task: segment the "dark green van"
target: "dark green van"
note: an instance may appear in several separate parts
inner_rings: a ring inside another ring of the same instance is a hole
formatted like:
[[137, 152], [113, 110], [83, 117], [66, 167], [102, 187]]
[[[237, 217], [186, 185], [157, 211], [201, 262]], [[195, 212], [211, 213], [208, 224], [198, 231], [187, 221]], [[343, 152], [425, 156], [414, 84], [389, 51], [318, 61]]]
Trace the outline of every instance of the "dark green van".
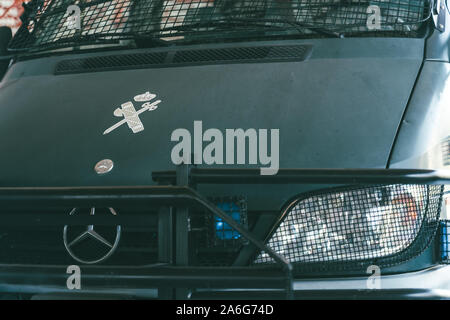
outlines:
[[0, 28], [0, 293], [11, 298], [60, 298], [65, 296], [169, 299], [334, 298], [450, 298], [450, 275], [446, 204], [450, 159], [450, 16], [447, 1], [411, 0], [266, 0], [33, 0], [23, 5], [22, 26], [12, 38], [9, 28]]

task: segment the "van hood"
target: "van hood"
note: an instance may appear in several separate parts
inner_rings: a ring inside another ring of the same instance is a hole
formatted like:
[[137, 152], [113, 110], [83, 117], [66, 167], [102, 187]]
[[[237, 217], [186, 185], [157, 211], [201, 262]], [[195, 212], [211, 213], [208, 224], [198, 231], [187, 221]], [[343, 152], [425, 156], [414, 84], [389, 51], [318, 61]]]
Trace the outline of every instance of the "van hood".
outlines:
[[[194, 121], [202, 121], [203, 129], [216, 128], [225, 133], [225, 129], [279, 129], [280, 168], [382, 168], [386, 166], [393, 142], [423, 59], [423, 41], [416, 39], [327, 39], [307, 42], [314, 48], [307, 61], [290, 62], [216, 64], [57, 75], [52, 72], [57, 62], [70, 56], [43, 58], [14, 63], [0, 85], [0, 186], [77, 186], [100, 185], [152, 185], [152, 171], [175, 169], [170, 153], [176, 142], [171, 142], [171, 133], [178, 128], [184, 128], [193, 133]], [[121, 120], [114, 111], [126, 102], [132, 102], [138, 111], [144, 102], [136, 102], [133, 97], [150, 91], [160, 102], [158, 109], [138, 115], [144, 129], [135, 133], [125, 124], [105, 135], [104, 131]], [[101, 176], [95, 173], [94, 164], [103, 159], [113, 159], [114, 167], [110, 173]], [[225, 165], [221, 167], [261, 167], [249, 165]]]

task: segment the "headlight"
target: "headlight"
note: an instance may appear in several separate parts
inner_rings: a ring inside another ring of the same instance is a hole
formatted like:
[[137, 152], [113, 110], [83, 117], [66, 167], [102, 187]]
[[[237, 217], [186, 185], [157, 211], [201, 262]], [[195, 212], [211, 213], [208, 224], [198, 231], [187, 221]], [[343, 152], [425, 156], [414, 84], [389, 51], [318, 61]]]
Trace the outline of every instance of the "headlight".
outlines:
[[[267, 242], [268, 246], [294, 263], [312, 263], [362, 261], [386, 258], [389, 263], [408, 259], [422, 252], [428, 245], [437, 228], [442, 194], [442, 186], [412, 185], [389, 185], [385, 186], [359, 187], [336, 190], [298, 199], [288, 206], [282, 215], [281, 222]], [[256, 258], [255, 263], [268, 263], [273, 261], [266, 253], [262, 253]]]

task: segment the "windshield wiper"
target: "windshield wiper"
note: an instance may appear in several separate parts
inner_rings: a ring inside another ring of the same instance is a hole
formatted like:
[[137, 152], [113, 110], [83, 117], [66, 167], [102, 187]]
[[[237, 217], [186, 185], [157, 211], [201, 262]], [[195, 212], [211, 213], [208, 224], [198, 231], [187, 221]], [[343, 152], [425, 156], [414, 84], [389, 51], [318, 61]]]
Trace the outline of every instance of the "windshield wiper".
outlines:
[[[216, 19], [208, 21], [199, 22], [170, 27], [171, 28], [165, 28], [159, 31], [189, 31], [198, 28], [209, 28], [222, 27], [224, 31], [234, 31], [232, 28], [235, 27], [242, 28], [251, 27], [265, 29], [277, 29], [280, 31], [286, 31], [294, 29], [301, 33], [305, 33], [305, 31], [322, 34], [329, 36], [342, 38], [343, 34], [334, 30], [293, 21], [282, 19], [247, 19], [226, 18], [222, 19]], [[238, 29], [237, 31], [244, 31], [246, 30]], [[254, 29], [253, 31], [258, 31], [258, 29]], [[290, 29], [286, 26], [292, 27]]]
[[130, 32], [132, 33], [125, 34], [125, 35], [124, 39], [131, 40], [135, 43], [137, 47], [142, 48], [167, 47], [173, 45], [173, 43], [169, 41], [161, 39], [161, 37], [160, 36], [156, 37], [151, 34], [140, 33], [136, 32]]
[[[70, 42], [78, 42], [77, 46], [82, 45], [92, 45], [110, 43], [119, 43], [119, 41], [130, 40], [134, 41], [138, 46], [145, 45], [149, 47], [159, 47], [170, 46], [171, 44], [170, 42], [163, 40], [159, 37], [155, 37], [150, 33], [146, 34], [137, 32], [121, 32], [118, 38], [115, 39], [113, 38], [119, 34], [115, 33], [100, 33], [96, 34], [75, 36], [69, 39]], [[67, 39], [61, 39], [61, 42], [67, 42]], [[113, 39], [107, 39], [112, 37]]]

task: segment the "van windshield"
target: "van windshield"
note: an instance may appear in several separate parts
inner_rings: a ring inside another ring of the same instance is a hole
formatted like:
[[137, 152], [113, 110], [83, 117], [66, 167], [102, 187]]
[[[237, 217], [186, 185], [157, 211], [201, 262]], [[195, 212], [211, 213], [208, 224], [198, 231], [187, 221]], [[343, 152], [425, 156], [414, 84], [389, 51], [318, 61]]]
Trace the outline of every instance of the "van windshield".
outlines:
[[431, 17], [430, 0], [386, 0], [374, 1], [352, 0], [165, 0], [33, 0], [24, 5], [25, 11], [21, 18], [22, 25], [9, 45], [9, 50], [15, 52], [48, 50], [57, 48], [138, 42], [153, 46], [171, 45], [185, 43], [237, 41], [278, 38], [336, 37], [359, 36], [364, 35], [417, 37], [424, 23]]

